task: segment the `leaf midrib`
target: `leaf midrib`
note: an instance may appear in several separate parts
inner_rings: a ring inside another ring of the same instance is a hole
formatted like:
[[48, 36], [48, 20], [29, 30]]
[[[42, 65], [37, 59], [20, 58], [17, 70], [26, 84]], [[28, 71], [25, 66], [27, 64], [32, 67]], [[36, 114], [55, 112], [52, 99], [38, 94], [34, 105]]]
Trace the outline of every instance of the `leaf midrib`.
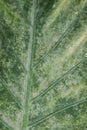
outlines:
[[23, 115], [22, 126], [21, 130], [26, 130], [27, 129], [28, 121], [29, 108], [30, 104], [29, 102], [31, 93], [30, 91], [31, 85], [31, 80], [32, 66], [33, 52], [34, 37], [35, 27], [35, 20], [36, 10], [36, 6], [37, 0], [33, 0], [33, 3], [31, 15], [31, 24], [32, 26], [30, 28], [30, 41], [28, 47], [27, 61], [26, 59], [27, 62], [26, 67], [27, 72], [24, 83], [25, 91], [25, 98], [23, 111]]

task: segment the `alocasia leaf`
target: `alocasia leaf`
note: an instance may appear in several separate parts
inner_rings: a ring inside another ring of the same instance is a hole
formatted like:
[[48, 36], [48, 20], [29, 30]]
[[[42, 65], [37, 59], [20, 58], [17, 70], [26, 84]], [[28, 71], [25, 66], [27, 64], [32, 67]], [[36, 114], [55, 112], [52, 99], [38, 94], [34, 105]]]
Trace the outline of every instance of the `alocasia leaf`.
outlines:
[[87, 67], [87, 0], [20, 0], [0, 0], [0, 130], [87, 130]]

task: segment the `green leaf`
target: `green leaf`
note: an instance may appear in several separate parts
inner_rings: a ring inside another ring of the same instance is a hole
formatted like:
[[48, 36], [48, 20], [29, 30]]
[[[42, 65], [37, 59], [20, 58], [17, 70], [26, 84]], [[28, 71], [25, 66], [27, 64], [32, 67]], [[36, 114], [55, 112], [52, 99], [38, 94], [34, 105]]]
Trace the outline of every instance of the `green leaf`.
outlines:
[[0, 0], [0, 130], [85, 130], [87, 127], [87, 64], [87, 1], [85, 0], [35, 0], [14, 0]]

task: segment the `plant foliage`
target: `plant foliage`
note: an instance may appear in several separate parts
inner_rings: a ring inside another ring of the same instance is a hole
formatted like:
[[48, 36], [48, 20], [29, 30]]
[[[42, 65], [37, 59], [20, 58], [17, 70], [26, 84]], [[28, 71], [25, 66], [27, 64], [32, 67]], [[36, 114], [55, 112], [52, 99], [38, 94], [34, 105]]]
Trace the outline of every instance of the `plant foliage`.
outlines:
[[87, 130], [87, 0], [0, 0], [0, 130]]

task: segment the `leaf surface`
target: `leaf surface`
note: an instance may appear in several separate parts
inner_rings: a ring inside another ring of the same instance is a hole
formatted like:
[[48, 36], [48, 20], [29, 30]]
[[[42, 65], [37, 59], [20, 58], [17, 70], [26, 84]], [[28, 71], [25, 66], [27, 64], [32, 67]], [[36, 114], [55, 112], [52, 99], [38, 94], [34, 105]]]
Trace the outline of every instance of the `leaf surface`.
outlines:
[[87, 76], [87, 1], [85, 0], [35, 0], [0, 0], [0, 130], [86, 130], [87, 126]]

